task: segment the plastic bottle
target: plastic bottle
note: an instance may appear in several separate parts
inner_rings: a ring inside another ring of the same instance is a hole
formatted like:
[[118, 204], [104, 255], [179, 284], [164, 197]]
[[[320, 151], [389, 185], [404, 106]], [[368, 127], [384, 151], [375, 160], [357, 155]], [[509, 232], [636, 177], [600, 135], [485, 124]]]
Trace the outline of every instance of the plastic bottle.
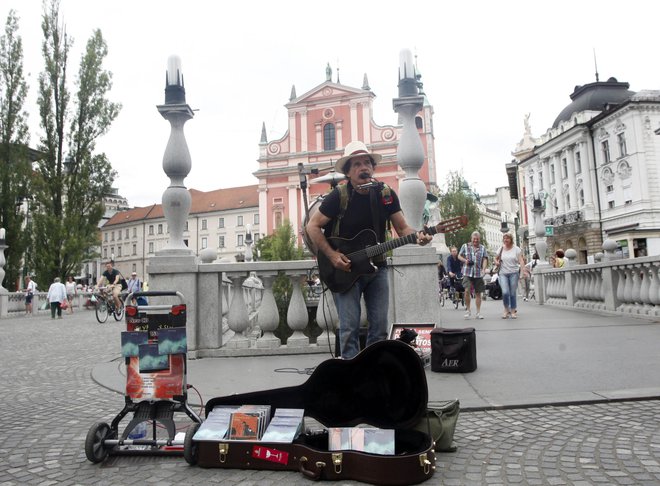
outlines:
[[129, 439], [143, 439], [146, 437], [147, 429], [147, 424], [145, 421], [141, 421], [143, 422], [138, 423], [131, 431], [128, 436]]

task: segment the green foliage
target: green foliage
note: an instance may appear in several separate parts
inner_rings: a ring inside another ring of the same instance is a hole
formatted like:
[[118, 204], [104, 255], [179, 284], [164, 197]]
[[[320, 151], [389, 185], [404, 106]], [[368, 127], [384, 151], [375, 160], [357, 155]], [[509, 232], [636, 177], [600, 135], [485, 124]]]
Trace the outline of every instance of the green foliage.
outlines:
[[102, 65], [107, 53], [107, 47], [99, 29], [94, 31], [81, 58], [76, 84], [77, 92], [72, 96], [68, 86], [68, 57], [71, 41], [59, 19], [59, 0], [52, 0], [45, 7], [42, 19], [44, 70], [39, 77], [38, 106], [43, 133], [38, 149], [46, 155], [36, 163], [34, 178], [34, 193], [41, 209], [34, 214], [34, 246], [40, 250], [32, 253], [32, 259], [39, 282], [51, 282], [56, 275], [62, 277], [78, 272], [83, 261], [92, 257], [89, 250], [99, 244], [98, 224], [103, 214], [102, 199], [111, 189], [115, 174], [105, 154], [95, 153], [96, 140], [107, 132], [120, 110], [120, 105], [109, 101], [106, 96], [112, 85], [111, 74], [103, 69]]
[[0, 227], [6, 228], [6, 257], [4, 286], [11, 291], [21, 287], [23, 282], [18, 282], [22, 266], [22, 259], [29, 242], [29, 232], [24, 227], [27, 223], [24, 215], [20, 208], [21, 201], [31, 194], [31, 185], [30, 181], [31, 167], [28, 157], [27, 145], [28, 141], [27, 113], [23, 111], [28, 89], [23, 72], [23, 56], [22, 39], [18, 34], [18, 18], [12, 9], [7, 16], [4, 34], [0, 38]]
[[486, 245], [483, 228], [482, 229], [479, 211], [477, 203], [478, 196], [471, 192], [467, 183], [460, 172], [455, 171], [451, 171], [447, 177], [446, 191], [440, 191], [438, 205], [443, 219], [448, 219], [457, 216], [466, 215], [468, 218], [468, 225], [455, 233], [445, 235], [446, 243], [448, 247], [455, 246], [460, 249], [461, 245], [470, 241], [472, 232], [479, 231], [482, 236], [482, 244]]
[[[267, 261], [285, 261], [298, 260], [302, 259], [303, 253], [303, 249], [299, 246], [291, 224], [289, 220], [285, 220], [283, 224], [275, 230], [273, 234], [260, 239], [257, 243], [256, 247], [260, 255], [260, 260]], [[278, 328], [275, 333], [279, 338], [284, 339], [290, 335], [291, 331], [287, 325], [287, 314], [289, 302], [293, 287], [289, 277], [280, 273], [273, 284], [273, 292], [278, 309], [280, 320]]]

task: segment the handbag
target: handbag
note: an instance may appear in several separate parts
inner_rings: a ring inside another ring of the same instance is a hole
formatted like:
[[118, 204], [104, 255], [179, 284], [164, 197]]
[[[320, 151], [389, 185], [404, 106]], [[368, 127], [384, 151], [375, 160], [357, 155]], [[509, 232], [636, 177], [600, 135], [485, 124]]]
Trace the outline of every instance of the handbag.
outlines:
[[65, 299], [64, 301], [60, 302], [60, 308], [64, 310], [66, 310], [68, 307], [68, 303]]
[[434, 450], [437, 452], [456, 452], [457, 446], [453, 439], [454, 434], [460, 410], [460, 403], [458, 399], [444, 401], [429, 402], [426, 413], [413, 428], [419, 431], [430, 434], [434, 442]]
[[492, 275], [499, 272], [501, 265], [501, 257], [503, 249], [503, 247], [502, 245], [498, 254], [497, 258], [499, 262], [493, 266], [490, 273]]

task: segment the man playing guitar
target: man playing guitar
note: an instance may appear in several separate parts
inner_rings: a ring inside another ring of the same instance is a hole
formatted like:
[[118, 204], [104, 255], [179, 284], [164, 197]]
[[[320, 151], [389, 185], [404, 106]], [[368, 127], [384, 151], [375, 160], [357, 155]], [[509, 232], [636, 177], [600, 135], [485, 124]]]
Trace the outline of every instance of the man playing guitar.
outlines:
[[[352, 262], [348, 255], [326, 238], [332, 235], [331, 240], [352, 239], [365, 230], [372, 230], [379, 244], [385, 241], [386, 224], [389, 220], [400, 238], [415, 234], [413, 241], [423, 246], [432, 240], [432, 236], [415, 230], [409, 226], [405, 219], [397, 196], [392, 189], [374, 181], [373, 176], [376, 164], [381, 160], [382, 155], [370, 153], [364, 142], [354, 141], [345, 146], [344, 156], [338, 160], [335, 166], [336, 171], [347, 175], [348, 204], [343, 212], [342, 208], [340, 188], [336, 187], [323, 201], [319, 209], [311, 218], [306, 227], [307, 234], [318, 250], [319, 266], [321, 271], [321, 260], [327, 261], [337, 273], [352, 272]], [[350, 285], [340, 291], [333, 291], [339, 318], [339, 338], [342, 358], [347, 359], [354, 357], [359, 351], [360, 303], [362, 294], [365, 301], [369, 326], [366, 345], [387, 339], [388, 326], [389, 288], [387, 271], [376, 271], [372, 273], [357, 275]], [[379, 255], [370, 261], [380, 269], [386, 266], [385, 255]]]

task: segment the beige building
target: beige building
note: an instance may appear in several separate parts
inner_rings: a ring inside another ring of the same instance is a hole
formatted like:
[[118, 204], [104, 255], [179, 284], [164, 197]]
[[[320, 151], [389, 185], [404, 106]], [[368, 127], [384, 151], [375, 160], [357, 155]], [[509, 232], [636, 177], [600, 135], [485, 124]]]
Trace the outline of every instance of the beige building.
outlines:
[[[246, 250], [246, 236], [249, 231], [255, 244], [263, 235], [260, 230], [258, 195], [257, 185], [204, 192], [189, 188], [192, 202], [184, 233], [184, 242], [197, 255], [206, 248], [216, 248], [218, 259], [226, 258], [232, 261], [242, 258]], [[167, 244], [169, 235], [162, 205], [155, 204], [151, 206], [130, 209], [117, 213], [101, 227], [101, 261], [115, 260], [115, 268], [120, 270], [125, 277], [135, 270], [141, 278], [145, 278], [148, 260]]]

